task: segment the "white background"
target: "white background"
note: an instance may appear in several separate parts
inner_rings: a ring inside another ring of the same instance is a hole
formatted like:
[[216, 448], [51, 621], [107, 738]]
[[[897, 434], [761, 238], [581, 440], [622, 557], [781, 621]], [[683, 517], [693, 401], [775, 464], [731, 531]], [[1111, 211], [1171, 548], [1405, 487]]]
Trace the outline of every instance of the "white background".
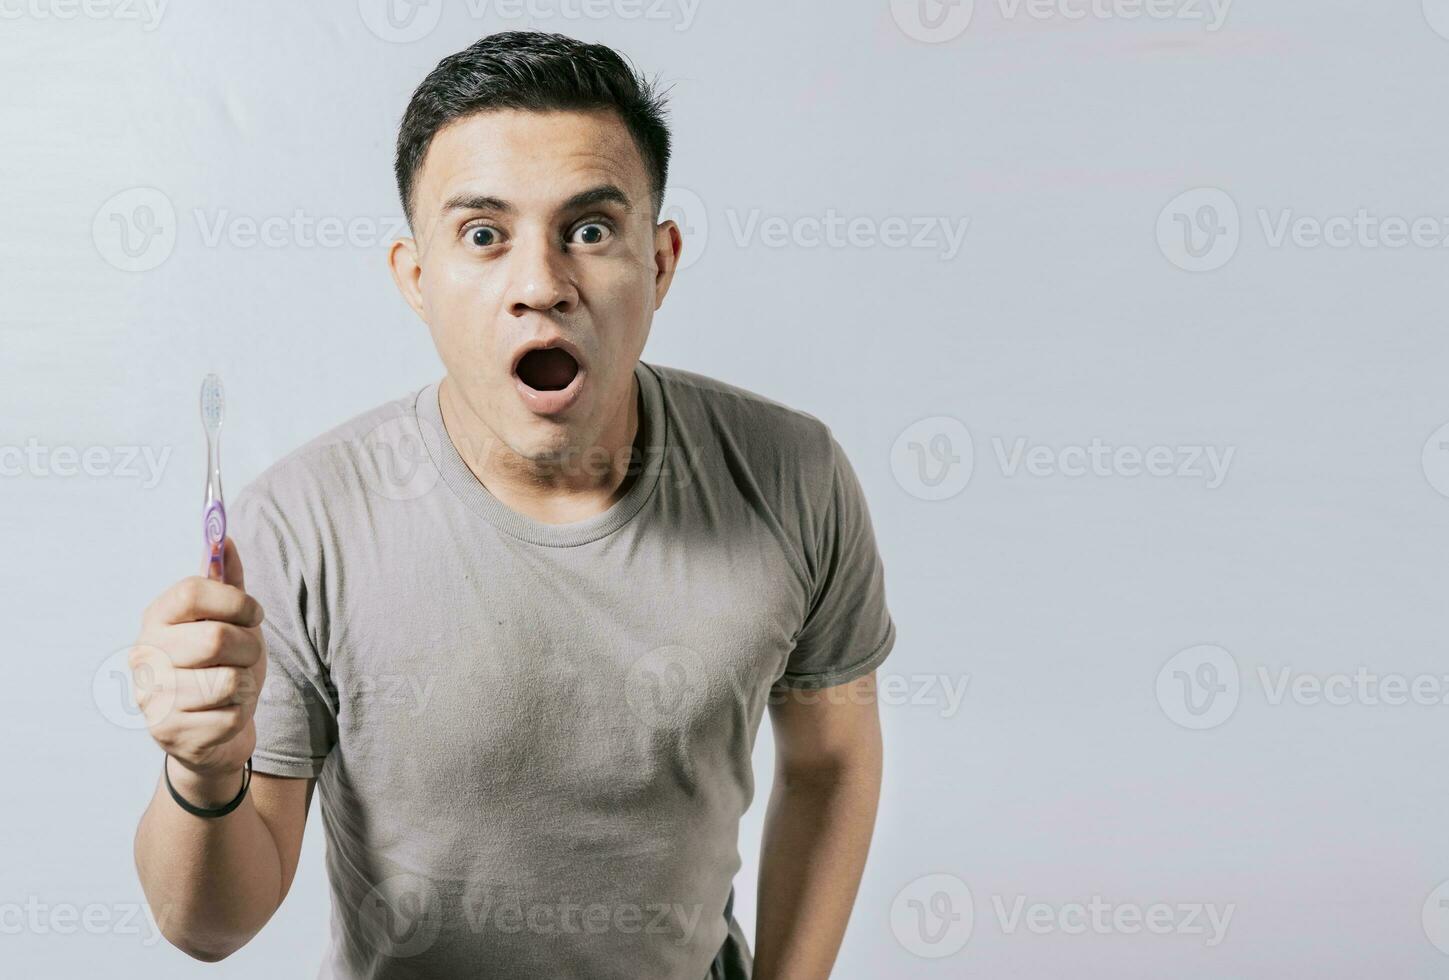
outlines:
[[[228, 394], [224, 472], [233, 493], [292, 446], [442, 373], [425, 330], [394, 293], [376, 229], [327, 246], [289, 231], [249, 246], [246, 223], [396, 218], [392, 142], [408, 95], [439, 58], [494, 30], [535, 26], [613, 44], [673, 85], [673, 216], [688, 219], [687, 259], [643, 356], [717, 377], [819, 415], [848, 449], [870, 501], [900, 641], [880, 673], [925, 702], [883, 705], [888, 759], [878, 831], [835, 977], [1428, 977], [1449, 967], [1449, 914], [1431, 893], [1449, 877], [1444, 707], [1334, 685], [1332, 675], [1397, 676], [1443, 696], [1449, 457], [1446, 321], [1449, 1], [1236, 0], [1220, 25], [1207, 1], [1068, 0], [1066, 11], [987, 0], [941, 8], [932, 0], [826, 3], [532, 0], [533, 15], [477, 2], [423, 3], [405, 39], [389, 35], [379, 2], [136, 5], [0, 0], [0, 465], [0, 597], [7, 669], [0, 691], [0, 972], [16, 976], [307, 976], [322, 954], [328, 913], [318, 822], [312, 820], [294, 892], [261, 936], [221, 965], [198, 965], [139, 927], [131, 834], [159, 773], [160, 753], [126, 713], [115, 674], [148, 599], [195, 566], [205, 461], [195, 397], [203, 373], [220, 371]], [[1001, 921], [1021, 896], [1074, 924], [1070, 903], [1232, 907], [1227, 933], [1072, 932]], [[1369, 219], [1421, 220], [1421, 241], [1394, 248], [1359, 228], [1337, 248], [1275, 233], [1281, 220], [1325, 223], [1363, 209]], [[771, 763], [768, 723], [759, 738], [757, 802], [742, 826], [737, 915], [753, 933], [755, 861]], [[1128, 457], [1094, 472], [1073, 468], [1095, 439], [1104, 449], [1165, 447], [1173, 475], [1139, 473]], [[916, 218], [968, 229], [954, 255], [940, 234], [921, 248], [879, 242]], [[1222, 481], [1176, 471], [1196, 447], [1233, 452]], [[1284, 670], [1349, 694], [1344, 705], [1275, 690]], [[858, 221], [854, 239], [820, 241], [808, 221], [831, 215]], [[63, 447], [92, 454], [93, 476], [34, 460]], [[1198, 716], [1207, 688], [1237, 678], [1236, 697]], [[119, 465], [124, 446], [166, 460], [157, 473]], [[942, 679], [968, 692], [952, 713]], [[1014, 447], [1047, 449], [1013, 468]]]

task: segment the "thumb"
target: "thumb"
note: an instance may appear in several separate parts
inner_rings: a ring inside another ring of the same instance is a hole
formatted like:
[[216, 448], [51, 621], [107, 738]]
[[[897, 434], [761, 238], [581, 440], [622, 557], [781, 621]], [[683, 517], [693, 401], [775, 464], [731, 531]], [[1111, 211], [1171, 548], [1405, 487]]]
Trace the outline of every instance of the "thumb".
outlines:
[[243, 565], [238, 549], [233, 539], [229, 536], [224, 539], [224, 554], [223, 561], [225, 573], [224, 581], [229, 584], [245, 592], [245, 577]]
[[245, 592], [245, 577], [243, 564], [235, 542], [229, 535], [223, 539], [223, 552], [220, 570], [215, 562], [207, 561], [206, 577], [220, 580]]

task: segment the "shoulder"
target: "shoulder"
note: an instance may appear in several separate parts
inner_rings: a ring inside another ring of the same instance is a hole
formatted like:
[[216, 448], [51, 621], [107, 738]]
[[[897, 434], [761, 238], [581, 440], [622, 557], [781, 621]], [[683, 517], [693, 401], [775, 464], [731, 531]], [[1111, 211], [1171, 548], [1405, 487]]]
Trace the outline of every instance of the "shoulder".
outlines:
[[320, 518], [322, 501], [367, 488], [369, 470], [377, 468], [380, 455], [401, 454], [412, 460], [426, 453], [419, 439], [416, 414], [417, 397], [429, 386], [422, 386], [355, 415], [284, 453], [241, 489], [235, 499], [235, 508], [283, 511], [301, 516], [315, 509]]
[[814, 414], [733, 384], [682, 369], [656, 366], [664, 393], [669, 418], [678, 422], [682, 432], [672, 439], [685, 452], [690, 465], [719, 492], [735, 492], [757, 516], [767, 515], [766, 522], [785, 536], [807, 579], [816, 573], [818, 544], [827, 532], [841, 466], [848, 465], [830, 427]]
[[722, 450], [757, 460], [798, 478], [829, 480], [835, 461], [836, 444], [828, 424], [813, 414], [751, 390], [689, 370], [648, 363], [660, 379], [666, 404], [692, 437], [706, 431], [717, 435]]

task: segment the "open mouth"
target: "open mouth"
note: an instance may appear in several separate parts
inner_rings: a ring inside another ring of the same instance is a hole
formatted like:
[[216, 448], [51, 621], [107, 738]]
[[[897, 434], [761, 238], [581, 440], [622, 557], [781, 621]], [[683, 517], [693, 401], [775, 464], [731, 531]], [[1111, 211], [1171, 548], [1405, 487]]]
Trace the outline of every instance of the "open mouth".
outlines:
[[578, 347], [562, 336], [546, 339], [537, 339], [527, 342], [521, 351], [515, 354], [512, 371], [516, 390], [528, 410], [540, 416], [559, 417], [578, 402], [587, 382], [587, 366]]
[[528, 350], [517, 362], [515, 373], [524, 384], [537, 391], [559, 391], [568, 387], [579, 373], [579, 362], [566, 350], [557, 346]]

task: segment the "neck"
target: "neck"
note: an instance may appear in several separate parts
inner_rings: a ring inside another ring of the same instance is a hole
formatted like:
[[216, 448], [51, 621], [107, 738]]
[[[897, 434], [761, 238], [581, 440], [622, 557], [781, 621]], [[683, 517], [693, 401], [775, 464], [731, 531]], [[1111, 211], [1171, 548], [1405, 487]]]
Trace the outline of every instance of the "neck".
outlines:
[[639, 473], [647, 439], [647, 422], [641, 410], [642, 396], [637, 378], [631, 371], [631, 383], [623, 402], [611, 407], [595, 438], [583, 438], [557, 452], [541, 457], [526, 457], [514, 451], [459, 395], [450, 377], [445, 376], [439, 387], [440, 408], [448, 437], [475, 477], [498, 500], [516, 512], [547, 524], [573, 523], [604, 512], [626, 494]]

